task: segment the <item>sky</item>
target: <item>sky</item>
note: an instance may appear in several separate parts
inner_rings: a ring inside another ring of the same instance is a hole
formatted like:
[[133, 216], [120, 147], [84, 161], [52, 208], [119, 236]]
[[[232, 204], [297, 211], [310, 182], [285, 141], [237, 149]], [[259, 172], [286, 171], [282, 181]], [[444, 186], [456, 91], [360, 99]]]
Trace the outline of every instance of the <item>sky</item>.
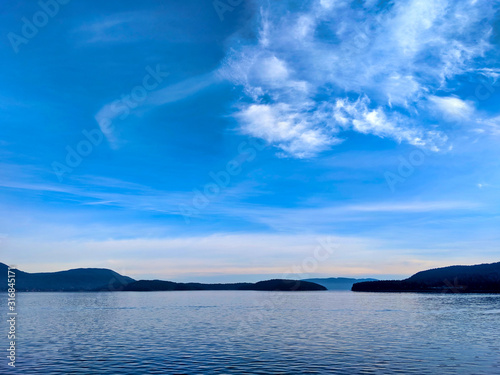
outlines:
[[424, 269], [456, 264], [474, 264], [500, 261], [500, 70], [499, 49], [500, 35], [499, 0], [446, 1], [322, 0], [288, 1], [233, 0], [139, 1], [25, 0], [0, 4], [0, 260], [29, 272], [54, 271], [80, 267], [105, 267], [133, 277], [185, 281], [253, 281], [274, 277], [357, 277], [402, 278]]

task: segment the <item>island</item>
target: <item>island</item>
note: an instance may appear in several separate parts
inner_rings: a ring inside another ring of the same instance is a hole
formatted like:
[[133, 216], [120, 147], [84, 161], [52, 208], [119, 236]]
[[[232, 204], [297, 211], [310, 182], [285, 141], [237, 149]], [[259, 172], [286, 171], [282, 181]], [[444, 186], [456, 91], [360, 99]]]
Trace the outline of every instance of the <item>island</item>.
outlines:
[[310, 282], [298, 280], [272, 279], [273, 280], [262, 281], [255, 283], [240, 283], [218, 284], [188, 283], [177, 283], [169, 281], [153, 280], [143, 280], [130, 283], [123, 288], [124, 291], [166, 291], [189, 290], [242, 290], [265, 291], [319, 291], [328, 290], [323, 286]]
[[[275, 279], [251, 283], [208, 284], [198, 283], [179, 283], [170, 281], [154, 280], [135, 280], [108, 269], [92, 268], [81, 268], [64, 271], [37, 273], [30, 273], [15, 269], [15, 289], [19, 292], [56, 292], [125, 291], [145, 292], [150, 291], [211, 291], [224, 290], [255, 291], [323, 291], [328, 289], [324, 286], [311, 282], [300, 280]], [[0, 272], [7, 275], [8, 265], [0, 263]], [[0, 284], [0, 291], [7, 291], [8, 283]]]
[[414, 292], [437, 293], [500, 293], [500, 262], [495, 263], [467, 266], [452, 266], [427, 270], [419, 272], [409, 278], [402, 280], [395, 280], [373, 281], [355, 283], [352, 288], [352, 291], [359, 292]]

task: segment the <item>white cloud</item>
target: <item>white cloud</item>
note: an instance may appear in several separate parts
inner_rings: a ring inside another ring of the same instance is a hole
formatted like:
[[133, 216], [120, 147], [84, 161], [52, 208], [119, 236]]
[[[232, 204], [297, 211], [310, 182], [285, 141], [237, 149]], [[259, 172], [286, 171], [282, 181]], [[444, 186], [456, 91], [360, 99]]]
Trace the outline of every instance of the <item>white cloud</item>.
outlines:
[[259, 70], [260, 70], [261, 80], [267, 80], [273, 82], [282, 82], [288, 79], [289, 75], [287, 67], [285, 62], [279, 59], [275, 56], [271, 56], [262, 60], [262, 64]]
[[[223, 77], [243, 87], [246, 97], [237, 114], [243, 132], [271, 141], [289, 155], [300, 157], [312, 156], [339, 142], [342, 131], [351, 130], [438, 150], [446, 139], [443, 133], [435, 129], [434, 112], [426, 103], [431, 103], [442, 115], [462, 118], [471, 117], [474, 109], [469, 102], [454, 96], [441, 97], [438, 92], [447, 91], [450, 80], [467, 73], [496, 74], [484, 59], [485, 53], [493, 48], [489, 41], [494, 13], [494, 3], [443, 0], [429, 1], [417, 0], [379, 5], [374, 1], [364, 3], [364, 7], [354, 6], [354, 1], [337, 1], [320, 0], [304, 2], [298, 10], [290, 6], [290, 1], [265, 3], [259, 15], [256, 41], [245, 41], [244, 37], [235, 38], [238, 42], [230, 49], [220, 72]], [[248, 117], [265, 117], [265, 124], [257, 124]], [[306, 141], [312, 133], [315, 141]]]
[[324, 150], [329, 146], [336, 143], [341, 143], [340, 139], [329, 137], [319, 125], [319, 121], [293, 109], [287, 104], [282, 103], [278, 103], [273, 105], [253, 104], [242, 110], [238, 115], [240, 120], [244, 126], [243, 130], [250, 135], [261, 138], [271, 143], [276, 144], [286, 152], [300, 158], [307, 157]]
[[[338, 99], [335, 106], [335, 117], [345, 128], [354, 130], [363, 134], [372, 134], [381, 137], [387, 137], [392, 138], [400, 142], [405, 141], [415, 146], [426, 147], [435, 151], [439, 150], [440, 145], [446, 143], [446, 136], [434, 131], [425, 131], [415, 126], [411, 127], [411, 121], [397, 114], [387, 115], [381, 107], [374, 109], [369, 109], [369, 100], [365, 97], [354, 102], [351, 102], [345, 99]], [[350, 127], [345, 125], [351, 125]]]
[[455, 97], [444, 97], [430, 96], [429, 99], [443, 115], [448, 116], [452, 119], [468, 119], [471, 117], [475, 110], [472, 104], [459, 98]]

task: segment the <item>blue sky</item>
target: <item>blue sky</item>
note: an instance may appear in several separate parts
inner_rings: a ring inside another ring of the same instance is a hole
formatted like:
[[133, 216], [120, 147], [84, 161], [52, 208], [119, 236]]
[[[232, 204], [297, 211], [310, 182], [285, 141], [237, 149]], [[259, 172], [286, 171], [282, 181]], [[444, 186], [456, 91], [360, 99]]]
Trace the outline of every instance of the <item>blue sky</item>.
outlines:
[[499, 261], [500, 126], [499, 1], [278, 1], [59, 1], [21, 2], [1, 5], [0, 116], [0, 260], [31, 272], [79, 267], [108, 267], [137, 278], [150, 277], [186, 281], [258, 280], [267, 277], [353, 276], [402, 277], [429, 267]]

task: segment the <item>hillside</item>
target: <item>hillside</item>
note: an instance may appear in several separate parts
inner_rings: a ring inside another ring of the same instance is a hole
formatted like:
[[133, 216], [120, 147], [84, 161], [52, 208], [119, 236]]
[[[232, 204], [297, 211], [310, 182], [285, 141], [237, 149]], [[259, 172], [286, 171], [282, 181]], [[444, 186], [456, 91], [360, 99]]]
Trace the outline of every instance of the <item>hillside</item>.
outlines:
[[[70, 292], [77, 291], [98, 291], [96, 290], [108, 291], [121, 290], [124, 286], [136, 280], [129, 277], [120, 275], [114, 271], [108, 269], [90, 268], [80, 268], [65, 271], [45, 273], [29, 273], [19, 270], [15, 270], [15, 283], [17, 291], [66, 291]], [[0, 263], [0, 272], [7, 276], [7, 265]], [[7, 283], [0, 283], [0, 290], [7, 290]]]
[[426, 292], [471, 293], [500, 293], [500, 262], [497, 263], [468, 266], [452, 266], [427, 270], [419, 272], [407, 279], [403, 280], [379, 281], [364, 282], [353, 284], [352, 291], [379, 292]]
[[[121, 275], [109, 269], [85, 268], [79, 268], [65, 271], [46, 273], [29, 273], [19, 270], [15, 270], [15, 283], [16, 291], [46, 292], [55, 291], [75, 292], [80, 291], [175, 291], [198, 290], [251, 290], [274, 291], [306, 291], [327, 290], [322, 286], [311, 282], [291, 280], [271, 280], [252, 283], [214, 284], [190, 283], [178, 283], [169, 281], [153, 280], [143, 280], [137, 281], [129, 277]], [[7, 276], [7, 265], [0, 262], [0, 272]], [[0, 291], [6, 291], [8, 286], [6, 282], [0, 285]]]

